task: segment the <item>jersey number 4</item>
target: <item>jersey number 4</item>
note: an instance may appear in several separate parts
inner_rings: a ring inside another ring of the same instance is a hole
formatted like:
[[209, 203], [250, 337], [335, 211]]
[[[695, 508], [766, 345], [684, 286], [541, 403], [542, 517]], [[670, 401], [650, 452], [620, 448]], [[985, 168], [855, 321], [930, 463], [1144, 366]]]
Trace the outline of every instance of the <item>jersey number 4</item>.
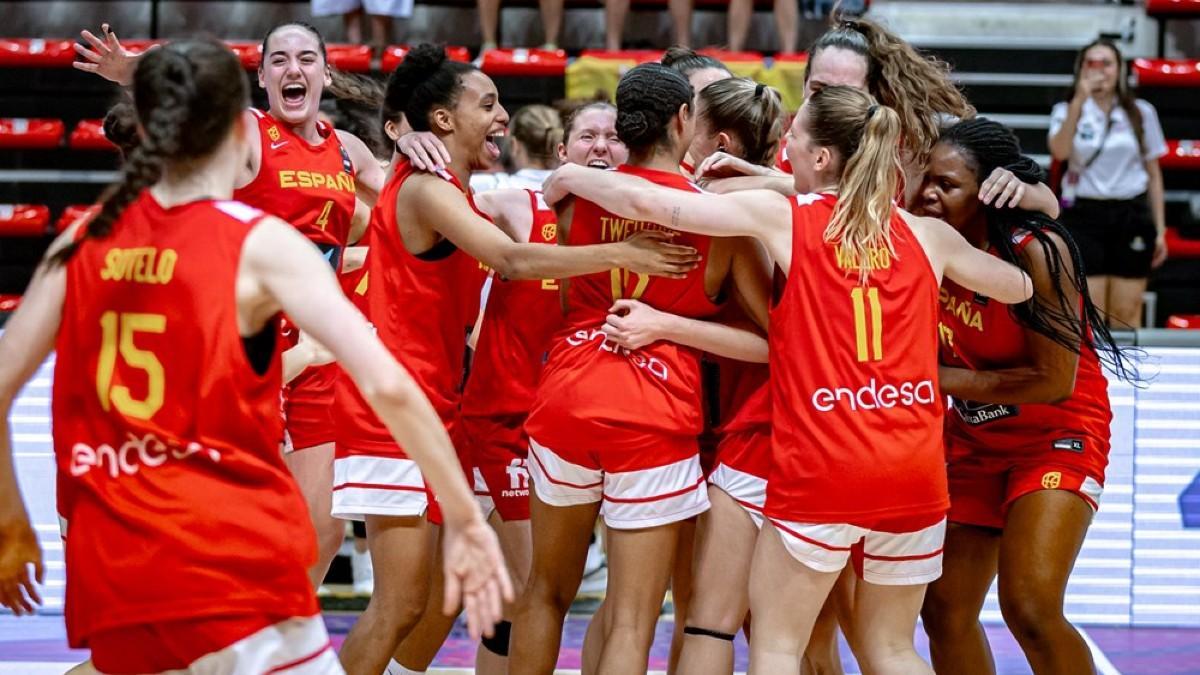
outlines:
[[[133, 341], [137, 333], [161, 334], [165, 332], [166, 316], [159, 314], [135, 313], [119, 313], [107, 310], [101, 317], [102, 340], [96, 377], [97, 391], [102, 409], [108, 412], [114, 405], [121, 414], [133, 419], [148, 420], [163, 406], [165, 385], [164, 369], [158, 358], [151, 352], [138, 348]], [[145, 397], [139, 400], [133, 397], [128, 387], [119, 384], [113, 385], [113, 379], [118, 353], [123, 363], [146, 374], [147, 388]]]
[[882, 360], [882, 312], [879, 297], [878, 288], [858, 286], [851, 291], [854, 315], [857, 356], [859, 362], [877, 361]]

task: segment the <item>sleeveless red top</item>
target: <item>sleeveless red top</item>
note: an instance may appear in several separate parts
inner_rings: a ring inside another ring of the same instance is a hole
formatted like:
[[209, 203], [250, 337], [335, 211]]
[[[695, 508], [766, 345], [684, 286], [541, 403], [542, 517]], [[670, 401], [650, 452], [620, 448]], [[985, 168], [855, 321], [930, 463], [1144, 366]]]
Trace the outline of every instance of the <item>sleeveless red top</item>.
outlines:
[[[463, 416], [493, 416], [526, 415], [530, 409], [552, 335], [559, 329], [563, 321], [559, 297], [560, 282], [555, 279], [506, 281], [492, 277], [471, 370], [462, 398]], [[527, 190], [533, 217], [529, 243], [555, 244], [557, 240], [557, 215], [543, 201], [540, 193]]]
[[355, 206], [356, 185], [354, 166], [332, 127], [319, 122], [318, 129], [324, 140], [316, 145], [310, 144], [268, 113], [251, 109], [258, 123], [262, 146], [262, 158], [258, 173], [250, 183], [235, 191], [234, 198], [289, 222], [324, 251], [335, 269], [340, 268], [341, 247], [346, 246]]
[[[1102, 479], [1107, 462], [1112, 415], [1107, 392], [1108, 383], [1095, 350], [1084, 343], [1079, 357], [1074, 390], [1068, 400], [1055, 404], [986, 404], [963, 400], [954, 400], [954, 409], [947, 414], [945, 431], [948, 436], [951, 462], [968, 454], [1013, 456], [1015, 452], [1056, 454], [1073, 465], [1081, 465], [1091, 475]], [[946, 365], [981, 370], [1010, 368], [1031, 365], [1030, 332], [1015, 320], [1007, 306], [965, 289], [945, 278], [940, 293], [940, 358]], [[1034, 238], [1026, 232], [1017, 242], [1020, 249]]]
[[[566, 327], [555, 335], [526, 429], [531, 437], [550, 447], [571, 447], [582, 437], [603, 439], [603, 446], [624, 449], [653, 448], [656, 435], [696, 436], [703, 428], [699, 355], [694, 349], [662, 341], [631, 352], [608, 342], [600, 330], [615, 298], [634, 298], [660, 310], [688, 317], [708, 317], [720, 310], [705, 293], [704, 276], [711, 241], [710, 237], [680, 232], [673, 242], [697, 248], [702, 259], [701, 264], [683, 279], [646, 276], [618, 269], [571, 279], [568, 285]], [[654, 223], [620, 218], [583, 199], [576, 200], [568, 242], [574, 246], [620, 241], [644, 229], [670, 229]], [[679, 174], [622, 165], [617, 170], [674, 189], [696, 191], [695, 185]]]
[[773, 437], [773, 468], [769, 479], [766, 514], [786, 521], [850, 523], [868, 527], [877, 519], [933, 514], [949, 507], [942, 440], [943, 405], [938, 393], [936, 332], [938, 283], [923, 249], [897, 210], [891, 211], [892, 253], [885, 247], [869, 251], [872, 271], [865, 285], [860, 282], [857, 259], [823, 237], [837, 200], [834, 196], [810, 194], [795, 197], [792, 206], [792, 270], [771, 313], [769, 330]]
[[[379, 339], [414, 378], [450, 431], [457, 425], [466, 343], [466, 328], [474, 317], [470, 310], [478, 304], [478, 292], [466, 271], [477, 263], [445, 238], [420, 256], [408, 252], [401, 237], [395, 209], [397, 195], [406, 180], [416, 172], [407, 161], [398, 163], [380, 195], [369, 224], [370, 248], [364, 268], [366, 315], [376, 329]], [[339, 455], [356, 454], [395, 456], [399, 451], [394, 440], [347, 377], [341, 377], [334, 414], [338, 437]], [[460, 182], [447, 172], [441, 176], [462, 190]], [[474, 208], [469, 192], [465, 196]]]
[[254, 341], [272, 350], [262, 375], [251, 365], [238, 326], [235, 285], [245, 238], [264, 213], [235, 201], [198, 201], [165, 209], [146, 191], [123, 212], [108, 238], [84, 241], [67, 266], [67, 288], [57, 346], [53, 404], [53, 433], [59, 473], [72, 486], [63, 513], [72, 526], [66, 545], [66, 619], [71, 646], [84, 647], [93, 633], [123, 626], [218, 615], [263, 614], [310, 616], [318, 609], [305, 569], [316, 559], [315, 539], [303, 500], [280, 454], [283, 428], [278, 413], [281, 378], [277, 325], [269, 325]]

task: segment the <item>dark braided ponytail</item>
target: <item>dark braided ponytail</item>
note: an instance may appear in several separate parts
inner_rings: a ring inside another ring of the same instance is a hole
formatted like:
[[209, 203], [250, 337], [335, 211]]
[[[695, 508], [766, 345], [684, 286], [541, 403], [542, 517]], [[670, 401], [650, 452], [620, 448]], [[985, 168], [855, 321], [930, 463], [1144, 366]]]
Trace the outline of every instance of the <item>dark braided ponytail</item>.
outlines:
[[[1104, 318], [1090, 299], [1081, 255], [1071, 235], [1059, 222], [1040, 212], [989, 205], [983, 207], [986, 216], [988, 241], [1001, 258], [1031, 272], [1017, 246], [1017, 235], [1027, 233], [1041, 244], [1045, 264], [1050, 273], [1056, 299], [1048, 301], [1035, 294], [1028, 302], [1009, 306], [1009, 311], [1020, 324], [1079, 354], [1082, 342], [1088, 344], [1113, 373], [1130, 382], [1137, 379], [1127, 357], [1115, 343]], [[1045, 181], [1045, 173], [1036, 162], [1022, 154], [1018, 139], [1007, 127], [986, 118], [978, 117], [959, 123], [944, 131], [939, 142], [957, 148], [981, 184], [998, 166], [1012, 172], [1020, 181], [1031, 184]], [[1082, 301], [1082, 311], [1078, 313], [1068, 298], [1065, 284], [1069, 284]], [[1065, 261], [1050, 233], [1057, 235], [1065, 243], [1070, 259]]]
[[184, 166], [190, 161], [206, 157], [219, 147], [248, 103], [248, 89], [237, 57], [221, 43], [214, 40], [186, 40], [172, 43], [147, 53], [138, 63], [133, 82], [133, 98], [143, 133], [137, 144], [125, 158], [121, 180], [103, 193], [100, 211], [86, 226], [84, 234], [50, 258], [53, 263], [66, 263], [83, 240], [105, 238], [126, 208], [146, 189], [158, 182], [167, 163], [177, 163]]
[[691, 112], [693, 108], [693, 90], [687, 79], [677, 71], [661, 64], [652, 62], [639, 65], [628, 71], [619, 82], [616, 95], [617, 109], [616, 129], [619, 139], [628, 147], [632, 157], [643, 158], [657, 147], [669, 142], [670, 121], [679, 112], [680, 106], [686, 104]]

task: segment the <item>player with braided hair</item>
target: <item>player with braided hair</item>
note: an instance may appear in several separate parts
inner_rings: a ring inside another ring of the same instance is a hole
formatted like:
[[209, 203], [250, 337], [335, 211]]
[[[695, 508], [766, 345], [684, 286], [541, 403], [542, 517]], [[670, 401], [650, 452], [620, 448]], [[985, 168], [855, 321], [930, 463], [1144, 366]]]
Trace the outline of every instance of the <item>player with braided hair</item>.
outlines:
[[1066, 583], [1101, 495], [1109, 447], [1111, 414], [1102, 362], [1126, 380], [1133, 377], [1104, 320], [1090, 298], [1078, 248], [1062, 224], [1015, 201], [991, 201], [982, 178], [1003, 169], [1025, 182], [1041, 181], [1042, 170], [1022, 153], [1014, 134], [1000, 123], [977, 117], [949, 128], [934, 148], [917, 211], [944, 219], [976, 246], [1023, 269], [1031, 276], [1037, 293], [1028, 302], [1004, 308], [947, 280], [940, 292], [941, 389], [955, 399], [945, 427], [951, 502], [943, 577], [930, 586], [922, 615], [938, 672], [995, 672], [988, 644], [978, 620], [987, 590], [999, 574], [1001, 610], [1035, 672], [1091, 671], [1089, 647], [1062, 614]]
[[[566, 326], [555, 336], [526, 428], [530, 438], [531, 509], [534, 547], [531, 578], [516, 618], [510, 672], [546, 672], [556, 660], [564, 615], [580, 582], [591, 527], [599, 513], [608, 527], [609, 586], [604, 609], [592, 622], [602, 633], [588, 643], [601, 649], [592, 658], [599, 669], [645, 670], [658, 612], [671, 575], [681, 523], [709, 508], [696, 443], [702, 424], [698, 351], [664, 341], [631, 352], [608, 340], [603, 328], [612, 315], [624, 315], [635, 299], [657, 309], [691, 317], [714, 316], [729, 284], [741, 285], [745, 276], [759, 274], [766, 304], [766, 270], [751, 268], [761, 260], [742, 252], [747, 242], [677, 234], [675, 239], [698, 249], [706, 264], [682, 280], [666, 281], [618, 270], [571, 281], [566, 290]], [[698, 189], [680, 174], [679, 162], [691, 144], [695, 126], [692, 87], [680, 73], [653, 62], [629, 70], [617, 88], [617, 134], [629, 149], [631, 162], [615, 171], [648, 188], [692, 192]], [[620, 239], [642, 230], [669, 230], [651, 222], [623, 219], [582, 199], [560, 210], [560, 239], [575, 243]]]
[[[325, 40], [317, 29], [302, 22], [287, 22], [273, 27], [263, 38], [257, 83], [266, 90], [269, 107], [265, 112], [250, 107], [244, 113], [247, 122], [244, 140], [249, 154], [246, 167], [238, 178], [236, 198], [291, 223], [320, 248], [335, 270], [340, 268], [342, 254], [348, 243], [357, 200], [373, 206], [385, 174], [367, 146], [351, 133], [334, 129], [319, 120], [319, 104], [324, 90], [356, 100], [368, 100], [371, 94], [354, 78], [342, 74], [327, 64]], [[344, 523], [330, 516], [334, 430], [330, 414], [336, 370], [331, 364], [307, 369], [286, 387], [284, 404], [289, 454], [285, 458], [308, 502], [309, 512], [318, 533], [319, 556], [310, 573], [314, 586], [319, 585], [344, 538]], [[127, 51], [105, 23], [102, 40], [87, 30], [81, 34], [90, 47], [76, 46], [83, 59], [75, 67], [127, 86], [140, 57]], [[294, 345], [300, 335], [289, 326], [285, 332]]]
[[[303, 501], [279, 454], [280, 310], [331, 347], [396, 438], [408, 444], [446, 501], [448, 605], [466, 600], [474, 632], [490, 625], [511, 590], [498, 547], [456, 465], [452, 445], [429, 403], [342, 295], [326, 262], [290, 224], [231, 199], [245, 156], [247, 90], [238, 58], [217, 40], [176, 41], [140, 59], [131, 81], [142, 139], [126, 159], [121, 180], [106, 192], [98, 212], [85, 216], [53, 244], [0, 341], [0, 393], [5, 408], [53, 347], [58, 352], [53, 396], [54, 440], [60, 478], [68, 486], [60, 507], [72, 526], [65, 539], [68, 576], [66, 619], [70, 644], [91, 649], [96, 668], [105, 673], [190, 672], [339, 672], [306, 571], [318, 553]], [[12, 470], [11, 445], [6, 425], [0, 422], [0, 510], [6, 515], [0, 535], [0, 602], [20, 614], [39, 601], [27, 565], [41, 578], [41, 558]]]
[[553, 203], [571, 193], [623, 216], [714, 235], [748, 235], [760, 240], [786, 279], [770, 313], [772, 468], [751, 575], [751, 673], [797, 673], [816, 616], [841, 570], [851, 564], [864, 581], [856, 586], [853, 633], [859, 637], [856, 654], [871, 672], [927, 672], [911, 643], [925, 584], [938, 577], [947, 496], [943, 470], [942, 405], [936, 394], [936, 297], [941, 274], [1009, 302], [1023, 302], [1031, 293], [1028, 277], [1014, 266], [977, 250], [941, 220], [912, 216], [893, 205], [900, 178], [898, 114], [850, 87], [827, 87], [807, 101], [793, 123], [787, 140], [798, 198], [762, 191], [718, 195], [667, 189], [612, 172], [591, 177], [570, 166], [560, 168], [546, 185], [546, 198]]
[[[383, 107], [392, 113], [401, 113], [414, 131], [433, 133], [452, 157], [445, 169], [431, 173], [418, 172], [411, 161], [397, 161], [373, 213], [369, 233], [367, 312], [383, 342], [411, 371], [436, 408], [468, 471], [470, 463], [461, 435], [460, 387], [465, 351], [464, 332], [477, 316], [479, 291], [469, 270], [479, 261], [507, 279], [565, 278], [582, 273], [602, 273], [612, 268], [632, 268], [640, 273], [681, 276], [694, 266], [694, 250], [664, 241], [667, 237], [650, 235], [596, 246], [550, 246], [516, 241], [478, 211], [466, 186], [470, 172], [490, 165], [500, 155], [495, 140], [509, 122], [493, 82], [474, 66], [451, 61], [442, 47], [425, 44], [414, 47], [389, 78]], [[376, 576], [375, 594], [342, 646], [341, 657], [348, 672], [374, 674], [382, 673], [397, 646], [419, 620], [428, 596], [432, 555], [430, 524], [441, 524], [436, 502], [427, 495], [422, 475], [402, 447], [397, 446], [368, 411], [351, 422], [353, 443], [339, 444], [334, 469], [334, 512], [341, 517], [365, 520], [374, 568], [390, 572]]]

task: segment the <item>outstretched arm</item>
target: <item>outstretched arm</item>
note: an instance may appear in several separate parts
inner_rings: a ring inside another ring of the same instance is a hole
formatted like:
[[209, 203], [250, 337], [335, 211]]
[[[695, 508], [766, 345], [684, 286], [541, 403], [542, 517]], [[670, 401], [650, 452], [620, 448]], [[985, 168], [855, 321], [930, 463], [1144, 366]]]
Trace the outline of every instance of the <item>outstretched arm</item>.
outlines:
[[278, 306], [304, 331], [308, 332], [332, 351], [381, 420], [405, 451], [416, 461], [440, 500], [446, 524], [447, 607], [456, 606], [461, 593], [472, 634], [490, 633], [492, 624], [501, 618], [501, 600], [511, 600], [513, 593], [497, 540], [485, 521], [463, 476], [453, 446], [435, 410], [408, 372], [397, 362], [342, 293], [330, 269], [317, 252], [295, 229], [279, 219], [268, 218], [257, 225], [246, 239], [239, 276], [239, 299], [255, 306], [254, 317], [260, 325]]
[[[127, 87], [132, 85], [134, 72], [142, 54], [132, 52], [124, 48], [115, 34], [110, 29], [109, 24], [105, 23], [101, 25], [103, 40], [87, 29], [81, 31], [81, 36], [90, 46], [75, 44], [75, 52], [85, 60], [72, 62], [73, 67], [82, 71], [96, 74], [119, 85]], [[149, 49], [157, 48], [156, 44]]]
[[657, 223], [674, 229], [715, 236], [749, 235], [763, 242], [774, 259], [779, 260], [786, 255], [790, 260], [791, 214], [787, 199], [778, 194], [764, 191], [750, 191], [727, 195], [718, 195], [680, 190], [659, 186], [637, 177], [613, 171], [602, 171], [570, 164], [560, 167], [547, 181], [544, 192], [547, 203], [553, 204], [570, 194], [586, 199], [613, 213], [628, 218]]
[[943, 275], [963, 287], [980, 293], [1002, 303], [1013, 304], [1027, 301], [1033, 295], [1033, 287], [1029, 276], [1018, 267], [972, 245], [957, 231], [943, 221], [935, 218], [914, 216], [906, 212], [901, 213], [918, 236], [940, 284]]
[[[44, 571], [41, 550], [27, 513], [16, 478], [11, 435], [8, 420], [15, 397], [51, 352], [60, 326], [66, 290], [66, 271], [64, 266], [43, 261], [36, 271], [19, 307], [10, 318], [0, 339], [0, 604], [19, 615], [31, 613], [41, 601], [33, 581], [43, 583]], [[72, 240], [78, 224], [59, 237], [46, 254], [47, 259]], [[28, 572], [32, 565], [33, 575]]]
[[615, 268], [625, 268], [640, 273], [680, 278], [696, 266], [699, 258], [694, 248], [669, 243], [668, 233], [645, 231], [621, 242], [588, 246], [547, 246], [539, 244], [517, 243], [493, 224], [473, 211], [461, 193], [452, 185], [436, 177], [427, 177], [419, 193], [418, 216], [424, 226], [440, 233], [460, 248], [509, 279], [564, 278], [605, 271]]

